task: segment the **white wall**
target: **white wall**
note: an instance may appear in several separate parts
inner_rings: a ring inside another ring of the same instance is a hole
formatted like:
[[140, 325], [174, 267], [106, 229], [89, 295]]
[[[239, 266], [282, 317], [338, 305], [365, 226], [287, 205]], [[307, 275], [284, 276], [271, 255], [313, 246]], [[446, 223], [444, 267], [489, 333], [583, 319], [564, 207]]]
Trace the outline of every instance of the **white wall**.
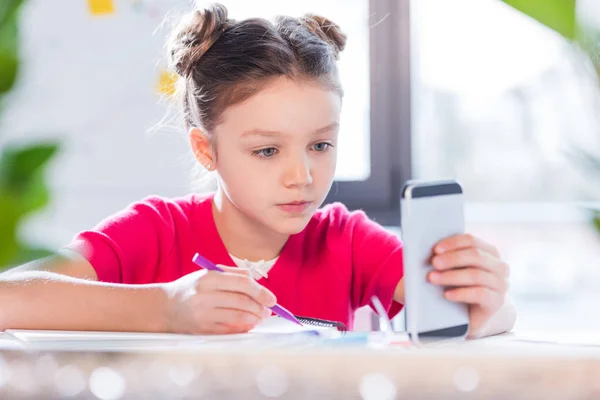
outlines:
[[188, 192], [189, 173], [193, 164], [184, 133], [174, 128], [160, 130], [151, 136], [147, 130], [156, 125], [166, 114], [167, 106], [155, 89], [163, 63], [163, 43], [167, 30], [153, 34], [166, 11], [179, 4], [187, 6], [190, 2], [173, 0], [154, 3], [156, 9], [135, 7], [132, 2], [116, 2], [117, 12], [108, 16], [91, 16], [87, 1], [65, 0], [58, 2], [43, 0], [29, 0], [22, 15], [23, 65], [18, 86], [8, 101], [8, 109], [0, 121], [0, 144], [51, 138], [60, 140], [63, 148], [53, 164], [49, 176], [54, 202], [43, 214], [36, 217], [27, 231], [27, 236], [53, 246], [65, 245], [78, 230], [91, 228], [104, 217], [149, 194], [173, 196]]

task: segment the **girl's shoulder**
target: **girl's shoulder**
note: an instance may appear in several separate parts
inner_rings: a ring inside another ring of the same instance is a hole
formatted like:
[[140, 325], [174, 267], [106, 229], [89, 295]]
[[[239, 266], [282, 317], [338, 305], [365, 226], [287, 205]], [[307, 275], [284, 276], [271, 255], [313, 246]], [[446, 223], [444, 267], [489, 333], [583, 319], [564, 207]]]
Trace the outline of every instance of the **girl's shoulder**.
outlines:
[[173, 197], [167, 197], [159, 195], [150, 195], [143, 198], [138, 203], [145, 203], [158, 206], [181, 207], [185, 208], [192, 207], [196, 207], [200, 205], [206, 204], [211, 202], [214, 196], [214, 193], [199, 194], [197, 193], [191, 193], [186, 195]]
[[367, 215], [361, 210], [350, 211], [343, 203], [337, 202], [333, 202], [325, 205], [318, 209], [313, 216], [309, 224], [334, 229], [338, 228], [343, 229], [350, 224], [355, 224], [358, 220], [368, 219]]
[[319, 232], [329, 235], [339, 235], [348, 238], [353, 238], [369, 236], [385, 240], [388, 239], [397, 240], [397, 236], [391, 231], [370, 218], [363, 210], [350, 210], [342, 203], [338, 202], [334, 202], [321, 207], [313, 216], [306, 229], [312, 234]]
[[160, 215], [164, 217], [172, 217], [178, 215], [189, 217], [196, 213], [203, 208], [210, 207], [214, 194], [200, 194], [192, 193], [183, 196], [175, 197], [166, 197], [158, 195], [150, 195], [145, 197], [140, 200], [129, 205], [129, 209], [145, 210], [154, 214]]
[[199, 220], [203, 220], [211, 211], [212, 194], [189, 194], [178, 197], [168, 197], [157, 195], [150, 195], [129, 204], [124, 208], [106, 217], [95, 226], [93, 230], [112, 230], [116, 227], [125, 226], [130, 230], [144, 230], [150, 227], [157, 230], [175, 231], [179, 227], [191, 226]]

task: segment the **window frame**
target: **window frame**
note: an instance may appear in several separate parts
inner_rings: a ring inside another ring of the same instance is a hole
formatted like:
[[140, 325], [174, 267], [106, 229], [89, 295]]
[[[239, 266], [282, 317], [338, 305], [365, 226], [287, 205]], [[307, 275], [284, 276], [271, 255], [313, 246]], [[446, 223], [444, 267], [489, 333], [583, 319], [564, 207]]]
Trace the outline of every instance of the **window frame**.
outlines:
[[411, 151], [410, 64], [410, 45], [409, 0], [370, 0], [369, 8], [370, 38], [370, 159], [371, 174], [365, 181], [335, 181], [324, 203], [343, 202], [350, 210], [361, 209], [372, 219], [383, 225], [390, 226], [400, 226], [400, 192], [402, 185], [411, 175]]

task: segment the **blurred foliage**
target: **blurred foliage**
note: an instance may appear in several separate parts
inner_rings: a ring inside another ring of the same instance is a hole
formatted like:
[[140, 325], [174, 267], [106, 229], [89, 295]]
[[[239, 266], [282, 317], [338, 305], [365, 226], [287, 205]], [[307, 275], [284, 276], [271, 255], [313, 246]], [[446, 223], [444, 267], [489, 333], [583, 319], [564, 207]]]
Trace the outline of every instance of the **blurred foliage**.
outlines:
[[[19, 237], [19, 230], [26, 218], [31, 214], [44, 208], [49, 203], [49, 192], [43, 174], [49, 162], [58, 150], [58, 145], [54, 143], [36, 143], [25, 147], [5, 146], [0, 152], [0, 270], [50, 254], [47, 250], [30, 246]], [[7, 95], [13, 88], [17, 79], [20, 65], [19, 52], [19, 40], [18, 17], [23, 0], [0, 0], [0, 114], [9, 99]]]
[[[557, 32], [567, 39], [571, 41], [585, 52], [595, 67], [597, 74], [600, 80], [600, 27], [587, 25], [583, 21], [577, 20], [577, 8], [576, 0], [503, 0], [504, 2]], [[600, 156], [596, 150], [573, 145], [566, 154], [586, 176], [593, 178], [594, 183], [600, 183]], [[600, 210], [591, 209], [591, 222], [595, 229], [600, 233]]]
[[503, 0], [509, 5], [556, 31], [568, 39], [574, 40], [577, 34], [576, 13], [576, 0]]

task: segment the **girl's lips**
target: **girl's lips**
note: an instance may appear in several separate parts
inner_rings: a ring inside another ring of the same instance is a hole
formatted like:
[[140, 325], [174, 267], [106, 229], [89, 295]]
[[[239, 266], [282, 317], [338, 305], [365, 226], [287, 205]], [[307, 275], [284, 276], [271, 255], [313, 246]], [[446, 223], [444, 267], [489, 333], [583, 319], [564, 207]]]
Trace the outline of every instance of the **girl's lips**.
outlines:
[[307, 209], [310, 205], [312, 203], [309, 201], [304, 201], [300, 202], [295, 202], [284, 204], [279, 204], [278, 207], [281, 210], [287, 213], [301, 213]]

